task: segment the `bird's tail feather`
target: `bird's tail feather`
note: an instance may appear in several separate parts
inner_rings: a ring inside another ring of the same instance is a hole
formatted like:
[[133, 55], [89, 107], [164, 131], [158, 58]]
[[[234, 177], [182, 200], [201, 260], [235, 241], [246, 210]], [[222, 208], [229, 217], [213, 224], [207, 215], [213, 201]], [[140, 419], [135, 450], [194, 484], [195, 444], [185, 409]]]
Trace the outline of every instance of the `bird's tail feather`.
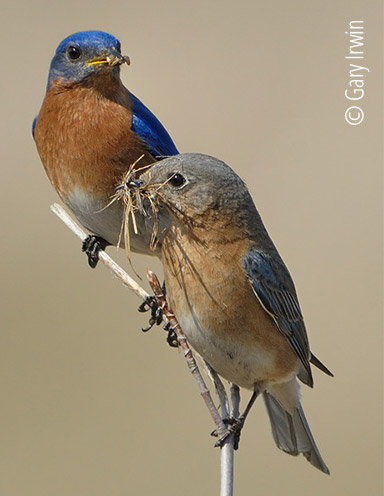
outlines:
[[321, 456], [310, 430], [302, 408], [300, 404], [294, 411], [292, 415], [284, 409], [276, 399], [272, 395], [265, 391], [263, 397], [270, 421], [273, 436], [278, 448], [289, 454], [296, 456], [302, 453], [309, 462], [324, 473], [329, 474], [329, 470]]

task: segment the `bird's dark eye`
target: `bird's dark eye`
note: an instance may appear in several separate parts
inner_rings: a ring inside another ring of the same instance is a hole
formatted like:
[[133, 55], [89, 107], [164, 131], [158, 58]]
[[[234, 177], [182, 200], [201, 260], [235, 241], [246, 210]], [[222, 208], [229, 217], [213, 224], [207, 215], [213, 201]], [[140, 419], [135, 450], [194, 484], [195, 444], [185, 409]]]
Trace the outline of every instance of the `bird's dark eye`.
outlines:
[[169, 177], [169, 183], [174, 187], [179, 188], [185, 184], [186, 183], [186, 179], [185, 178], [182, 174], [178, 173], [176, 173]]
[[69, 46], [67, 50], [68, 55], [71, 60], [75, 60], [80, 58], [81, 54], [81, 51], [78, 47], [74, 46]]

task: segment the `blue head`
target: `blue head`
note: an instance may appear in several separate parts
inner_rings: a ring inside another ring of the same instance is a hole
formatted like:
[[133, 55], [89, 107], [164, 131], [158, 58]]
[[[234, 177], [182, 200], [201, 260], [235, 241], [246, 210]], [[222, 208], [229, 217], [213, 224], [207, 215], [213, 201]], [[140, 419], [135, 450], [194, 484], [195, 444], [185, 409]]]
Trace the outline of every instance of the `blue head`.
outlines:
[[68, 82], [79, 83], [92, 75], [106, 70], [110, 71], [113, 76], [118, 77], [121, 63], [129, 63], [129, 58], [121, 55], [121, 46], [119, 40], [107, 33], [102, 31], [83, 31], [71, 35], [62, 41], [58, 47], [50, 65], [50, 70], [48, 80], [48, 89], [53, 81], [60, 79], [64, 82]]

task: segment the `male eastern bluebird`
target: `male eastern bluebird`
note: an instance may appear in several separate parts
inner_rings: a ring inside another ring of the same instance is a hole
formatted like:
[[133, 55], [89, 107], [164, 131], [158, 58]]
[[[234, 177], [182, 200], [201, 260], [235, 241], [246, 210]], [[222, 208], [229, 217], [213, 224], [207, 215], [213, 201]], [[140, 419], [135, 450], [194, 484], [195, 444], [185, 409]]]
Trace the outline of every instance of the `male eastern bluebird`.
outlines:
[[[169, 135], [160, 122], [141, 101], [125, 88], [120, 78], [120, 64], [129, 63], [129, 58], [122, 55], [119, 40], [107, 33], [100, 31], [85, 31], [73, 34], [61, 42], [51, 62], [46, 93], [40, 112], [33, 122], [33, 134], [39, 154], [48, 176], [64, 203], [71, 209], [82, 224], [97, 236], [90, 236], [84, 247], [91, 267], [97, 264], [97, 252], [100, 247], [118, 243], [123, 217], [123, 204], [119, 202], [110, 203], [116, 186], [135, 161], [139, 169], [165, 156], [176, 155], [178, 151]], [[146, 225], [147, 220], [143, 216], [138, 223], [138, 234], [131, 235], [131, 246], [134, 251], [148, 251], [148, 236], [152, 227]]]
[[190, 344], [216, 372], [229, 381], [254, 392], [246, 412], [258, 395], [262, 393], [271, 424], [273, 437], [279, 448], [293, 456], [302, 453], [311, 464], [325, 473], [329, 473], [312, 436], [301, 405], [298, 379], [313, 388], [310, 362], [331, 376], [330, 371], [311, 353], [303, 319], [292, 278], [266, 230], [245, 184], [231, 168], [217, 159], [201, 154], [182, 154], [156, 163], [136, 180], [129, 181], [128, 186], [150, 200], [156, 209], [156, 217], [161, 218], [165, 211], [172, 218], [169, 227], [157, 233], [161, 243], [167, 299]]

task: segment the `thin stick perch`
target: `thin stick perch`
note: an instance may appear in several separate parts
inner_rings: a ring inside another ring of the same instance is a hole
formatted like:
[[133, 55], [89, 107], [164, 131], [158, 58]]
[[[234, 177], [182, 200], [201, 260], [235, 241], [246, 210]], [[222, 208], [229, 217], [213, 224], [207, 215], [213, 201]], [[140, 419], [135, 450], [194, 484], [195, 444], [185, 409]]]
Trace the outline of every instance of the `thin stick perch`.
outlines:
[[[206, 404], [212, 418], [216, 426], [216, 431], [219, 435], [225, 431], [226, 427], [213, 401], [209, 390], [199, 370], [185, 336], [175, 316], [169, 308], [157, 277], [152, 271], [148, 270], [147, 273], [148, 279], [157, 301], [175, 333], [180, 347], [183, 351], [184, 357], [190, 370], [198, 385], [200, 393]], [[221, 479], [220, 496], [233, 496], [233, 467], [234, 449], [233, 434], [225, 440], [224, 444], [221, 448]], [[150, 295], [115, 262], [104, 250], [100, 250], [99, 254], [99, 258], [123, 283], [128, 288], [144, 301], [148, 299]], [[88, 235], [68, 214], [59, 204], [56, 203], [51, 206], [51, 210], [62, 220], [67, 227], [83, 241]], [[224, 387], [218, 389], [222, 406], [228, 404], [228, 399], [222, 396], [226, 394]], [[226, 406], [222, 412], [223, 418], [227, 418], [228, 413]]]
[[147, 270], [147, 274], [150, 285], [158, 302], [177, 337], [178, 344], [182, 350], [189, 369], [196, 381], [198, 385], [200, 393], [205, 402], [215, 424], [217, 428], [218, 432], [224, 432], [226, 428], [213, 401], [209, 390], [205, 383], [205, 382], [199, 371], [198, 367], [186, 338], [175, 316], [169, 308], [161, 287], [160, 283], [156, 275], [151, 270]]
[[[144, 300], [149, 297], [149, 294], [116, 263], [104, 250], [100, 250], [99, 255], [99, 259], [122, 281], [125, 286], [131, 290], [140, 298]], [[83, 241], [88, 235], [68, 214], [59, 204], [55, 203], [49, 208], [64, 222], [67, 227]]]

